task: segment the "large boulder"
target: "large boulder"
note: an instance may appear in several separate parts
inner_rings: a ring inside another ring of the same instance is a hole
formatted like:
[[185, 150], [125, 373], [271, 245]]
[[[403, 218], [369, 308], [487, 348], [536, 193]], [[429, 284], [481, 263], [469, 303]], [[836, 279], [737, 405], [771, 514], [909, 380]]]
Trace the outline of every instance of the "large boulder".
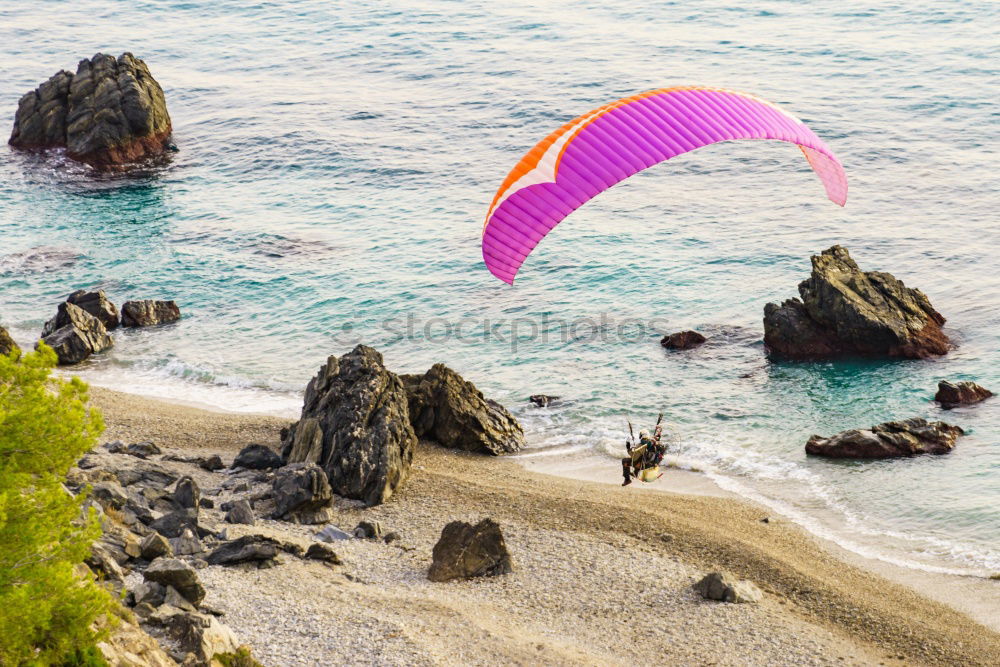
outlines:
[[433, 548], [432, 563], [427, 575], [429, 580], [437, 582], [486, 576], [495, 576], [512, 572], [512, 562], [499, 526], [487, 517], [474, 526], [463, 521], [453, 521], [445, 526], [439, 539]]
[[68, 156], [98, 168], [111, 168], [163, 153], [169, 142], [171, 124], [162, 90], [143, 61], [126, 52], [118, 58], [98, 52], [92, 59], [79, 61], [76, 73], [61, 71], [21, 98], [15, 117], [13, 130], [9, 142], [14, 148], [31, 149], [65, 148]]
[[329, 507], [334, 497], [326, 475], [320, 467], [312, 463], [289, 464], [277, 472], [272, 483], [272, 489], [275, 505], [274, 518], [290, 520], [300, 523], [321, 523], [329, 520]]
[[813, 434], [805, 446], [807, 454], [836, 458], [854, 458], [871, 459], [910, 456], [927, 453], [934, 454], [946, 454], [954, 448], [957, 437], [964, 433], [963, 429], [941, 421], [929, 422], [921, 417], [889, 422], [874, 426], [867, 430], [855, 429], [844, 431], [828, 438]]
[[362, 500], [368, 507], [385, 502], [407, 478], [417, 440], [410, 422], [406, 392], [399, 377], [385, 368], [381, 354], [366, 346], [361, 345], [339, 358], [331, 356], [307, 386], [300, 420], [285, 431], [283, 439], [283, 456], [288, 463], [316, 463], [326, 472], [333, 492], [344, 497]]
[[947, 381], [940, 381], [935, 399], [943, 408], [948, 409], [964, 405], [974, 404], [985, 400], [994, 395], [991, 391], [971, 381], [965, 381], [954, 383]]
[[190, 565], [178, 559], [161, 557], [153, 561], [143, 573], [145, 581], [158, 583], [165, 587], [170, 585], [179, 592], [184, 598], [197, 607], [205, 597], [206, 592], [199, 579], [196, 570]]
[[125, 327], [142, 327], [168, 323], [179, 320], [181, 316], [178, 305], [172, 300], [143, 300], [125, 302], [122, 307], [121, 324]]
[[801, 299], [790, 299], [779, 305], [770, 303], [765, 306], [764, 341], [771, 355], [791, 359], [815, 359], [849, 355], [908, 358], [923, 358], [947, 354], [951, 343], [940, 327], [946, 322], [920, 290], [909, 288], [889, 273], [860, 270], [845, 248], [835, 245], [812, 258], [812, 276], [798, 285]]
[[4, 327], [0, 326], [0, 355], [7, 356], [13, 351], [19, 349], [7, 330]]
[[761, 591], [751, 582], [737, 579], [725, 573], [714, 572], [707, 575], [691, 587], [705, 599], [733, 603], [755, 603], [760, 601], [762, 597]]
[[485, 397], [474, 385], [443, 364], [436, 364], [423, 375], [403, 376], [408, 398], [410, 417], [417, 437], [433, 439], [445, 447], [497, 455], [518, 452], [525, 444], [523, 431], [519, 423], [501, 404]]
[[[113, 340], [100, 320], [73, 303], [65, 302], [59, 305], [57, 315], [44, 326], [42, 341], [51, 347], [57, 355], [59, 364], [66, 365], [79, 363], [93, 354], [109, 349], [113, 346]], [[58, 328], [51, 328], [58, 323]]]

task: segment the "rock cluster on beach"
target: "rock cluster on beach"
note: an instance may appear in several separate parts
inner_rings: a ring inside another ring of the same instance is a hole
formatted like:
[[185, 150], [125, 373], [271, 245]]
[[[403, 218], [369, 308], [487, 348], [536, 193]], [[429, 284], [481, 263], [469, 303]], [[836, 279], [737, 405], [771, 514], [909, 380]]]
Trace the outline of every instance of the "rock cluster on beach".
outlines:
[[888, 422], [865, 429], [851, 429], [827, 438], [817, 435], [811, 437], [805, 447], [807, 454], [836, 458], [852, 458], [871, 459], [910, 456], [927, 453], [934, 454], [944, 454], [953, 450], [957, 438], [964, 433], [963, 429], [941, 421], [929, 422], [921, 417]]
[[117, 58], [101, 53], [79, 62], [76, 73], [61, 71], [20, 99], [9, 144], [15, 148], [28, 149], [65, 148], [67, 156], [98, 168], [112, 168], [162, 154], [167, 147], [172, 128], [162, 89], [153, 77], [144, 61], [126, 52]]
[[511, 414], [498, 403], [484, 397], [475, 386], [442, 364], [438, 364], [422, 375], [399, 376], [385, 368], [381, 354], [369, 347], [361, 345], [339, 358], [331, 356], [307, 386], [301, 417], [284, 433], [282, 455], [286, 463], [316, 463], [325, 471], [335, 494], [374, 505], [387, 501], [407, 477], [417, 439], [424, 436], [446, 447], [497, 455], [518, 451], [524, 444], [523, 430]]
[[773, 356], [790, 359], [819, 359], [850, 355], [910, 358], [922, 358], [947, 354], [951, 343], [940, 327], [946, 322], [921, 291], [907, 287], [889, 273], [860, 270], [845, 248], [836, 245], [812, 257], [812, 275], [798, 286], [801, 299], [793, 298], [780, 304], [768, 303], [764, 312], [765, 345]]
[[128, 327], [150, 326], [174, 321], [180, 318], [180, 311], [174, 301], [130, 301], [123, 305], [120, 321], [118, 309], [106, 296], [103, 290], [92, 291], [78, 290], [69, 295], [63, 303], [59, 304], [56, 315], [44, 324], [40, 339], [56, 352], [60, 364], [69, 365], [78, 363], [97, 353], [110, 349], [115, 343], [109, 332], [120, 325]]
[[939, 402], [944, 409], [950, 409], [956, 407], [978, 403], [993, 396], [993, 392], [971, 381], [964, 381], [956, 383], [948, 381], [940, 381], [934, 400]]

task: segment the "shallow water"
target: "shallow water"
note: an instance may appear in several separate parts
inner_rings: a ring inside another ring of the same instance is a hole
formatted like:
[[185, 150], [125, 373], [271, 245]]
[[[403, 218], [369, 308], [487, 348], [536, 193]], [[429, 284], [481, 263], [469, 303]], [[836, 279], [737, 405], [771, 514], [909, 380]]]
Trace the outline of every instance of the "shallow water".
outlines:
[[[879, 3], [876, 9], [855, 12], [836, 2], [666, 3], [651, 9], [620, 2], [578, 2], [542, 10], [527, 3], [436, 2], [341, 7], [340, 3], [140, 2], [123, 5], [82, 0], [71, 4], [7, 3], [0, 10], [0, 105], [12, 120], [18, 97], [54, 72], [100, 50], [143, 56], [166, 91], [179, 151], [168, 165], [126, 178], [98, 178], [63, 160], [0, 152], [0, 321], [28, 344], [70, 289], [104, 287], [112, 298], [177, 298], [186, 319], [162, 330], [118, 333], [115, 351], [85, 365], [84, 377], [114, 387], [235, 409], [295, 414], [302, 386], [325, 358], [363, 341], [379, 348], [395, 370], [413, 372], [443, 360], [514, 409], [525, 425], [534, 454], [602, 459], [614, 479], [627, 414], [639, 425], [666, 411], [678, 464], [706, 471], [726, 487], [757, 498], [859, 551], [915, 566], [981, 574], [1000, 569], [1000, 400], [945, 414], [930, 401], [939, 378], [969, 379], [1000, 388], [1000, 289], [996, 153], [1000, 8], [990, 1]], [[494, 279], [480, 262], [479, 235], [488, 203], [510, 167], [543, 135], [580, 113], [633, 92], [681, 83], [698, 83], [754, 92], [800, 116], [839, 154], [851, 181], [847, 208], [831, 205], [795, 146], [750, 141], [710, 146], [640, 174], [584, 206], [544, 241], [511, 288]], [[836, 242], [846, 245], [864, 269], [886, 270], [928, 294], [961, 347], [944, 359], [929, 361], [769, 364], [763, 356], [761, 319], [764, 303], [792, 296], [809, 269], [808, 256]], [[970, 432], [950, 456], [851, 464], [805, 458], [807, 437], [909, 416], [945, 418]], [[699, 351], [671, 355], [657, 345], [663, 332], [695, 327], [712, 337]], [[570, 399], [546, 411], [526, 407], [526, 396], [542, 391]]]

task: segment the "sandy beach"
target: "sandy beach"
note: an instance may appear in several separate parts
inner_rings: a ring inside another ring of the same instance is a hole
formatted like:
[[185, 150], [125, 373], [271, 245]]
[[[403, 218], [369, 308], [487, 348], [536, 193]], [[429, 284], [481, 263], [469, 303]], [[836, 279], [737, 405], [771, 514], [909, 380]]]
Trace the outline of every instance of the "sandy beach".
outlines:
[[[625, 489], [601, 482], [560, 478], [528, 470], [508, 459], [462, 454], [421, 442], [408, 483], [388, 504], [367, 509], [346, 501], [336, 503], [334, 524], [349, 531], [362, 519], [374, 519], [403, 537], [393, 544], [358, 539], [333, 543], [345, 565], [334, 567], [292, 558], [269, 570], [209, 567], [200, 572], [209, 594], [205, 601], [225, 612], [224, 620], [266, 665], [375, 664], [686, 664], [694, 665], [863, 664], [993, 665], [1000, 663], [1000, 635], [952, 607], [871, 571], [785, 521], [760, 522], [767, 512], [738, 498]], [[276, 446], [285, 419], [218, 413], [95, 388], [91, 400], [104, 413], [107, 429], [104, 440], [152, 440], [168, 452], [219, 453], [227, 460], [250, 441]], [[441, 585], [426, 580], [432, 546], [447, 521], [487, 518], [499, 521], [514, 559], [513, 575]], [[734, 605], [704, 601], [689, 588], [702, 574], [720, 569], [755, 582], [764, 592], [763, 603]], [[256, 532], [308, 545], [317, 528], [261, 519], [256, 526], [229, 526], [230, 536]], [[219, 486], [226, 472], [209, 473], [192, 465], [189, 470], [204, 490]], [[207, 519], [221, 521], [221, 511], [206, 510]]]

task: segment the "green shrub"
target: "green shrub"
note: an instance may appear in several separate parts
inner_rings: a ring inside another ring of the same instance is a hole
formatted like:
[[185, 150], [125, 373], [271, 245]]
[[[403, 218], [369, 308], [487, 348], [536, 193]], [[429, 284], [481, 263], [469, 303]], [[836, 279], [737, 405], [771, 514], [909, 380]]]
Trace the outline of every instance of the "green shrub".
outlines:
[[245, 646], [240, 646], [235, 653], [231, 653], [215, 654], [212, 659], [219, 662], [225, 667], [265, 667], [253, 658], [249, 649]]
[[110, 595], [100, 587], [76, 574], [75, 568], [88, 554], [89, 546], [101, 531], [93, 512], [81, 520], [82, 496], [74, 497], [62, 486], [69, 468], [94, 445], [104, 426], [99, 413], [88, 408], [87, 386], [77, 378], [65, 381], [49, 377], [57, 358], [51, 349], [41, 344], [38, 350], [20, 357], [0, 355], [0, 665], [56, 665], [94, 657], [90, 649], [98, 638], [91, 626], [96, 618], [110, 608]]

